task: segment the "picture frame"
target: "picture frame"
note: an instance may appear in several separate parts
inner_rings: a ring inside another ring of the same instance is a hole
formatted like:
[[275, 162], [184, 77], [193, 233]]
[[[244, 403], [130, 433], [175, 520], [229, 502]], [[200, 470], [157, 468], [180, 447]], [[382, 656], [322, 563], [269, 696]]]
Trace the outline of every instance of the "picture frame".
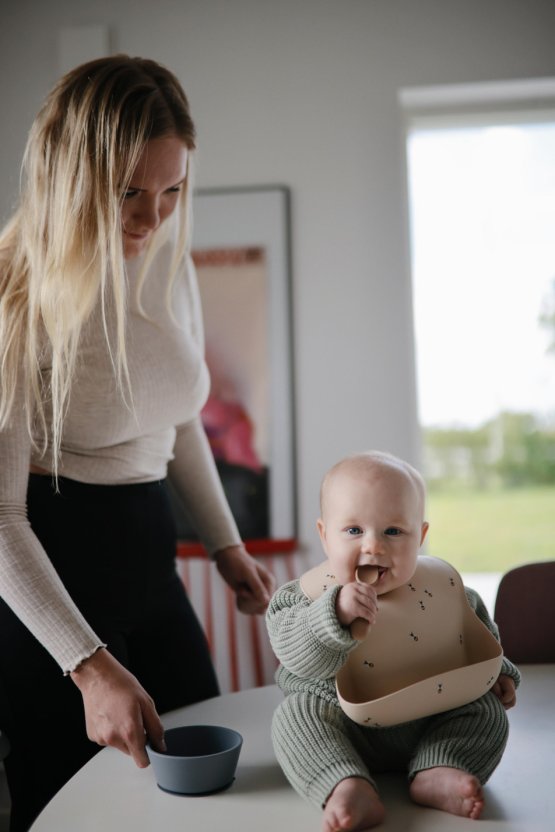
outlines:
[[[196, 268], [205, 329], [206, 358], [211, 376], [210, 397], [201, 414], [228, 500], [242, 536], [253, 553], [282, 552], [293, 549], [296, 542], [296, 486], [295, 475], [290, 246], [290, 195], [287, 188], [278, 185], [251, 188], [205, 189], [195, 192], [193, 199], [193, 232], [192, 257]], [[195, 534], [180, 512], [178, 519], [178, 538], [188, 551], [195, 552]]]

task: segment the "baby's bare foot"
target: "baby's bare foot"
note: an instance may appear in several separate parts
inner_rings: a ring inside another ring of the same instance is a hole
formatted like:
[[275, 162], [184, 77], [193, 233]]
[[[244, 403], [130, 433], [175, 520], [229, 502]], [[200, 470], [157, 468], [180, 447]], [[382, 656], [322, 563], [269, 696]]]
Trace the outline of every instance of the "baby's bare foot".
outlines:
[[484, 800], [481, 785], [478, 779], [469, 773], [454, 768], [444, 767], [436, 767], [418, 772], [411, 784], [410, 789], [411, 798], [417, 803], [446, 811], [452, 814], [478, 820], [484, 807]]
[[385, 811], [377, 793], [369, 782], [359, 777], [350, 777], [341, 781], [336, 785], [328, 799], [324, 811], [322, 832], [363, 832], [374, 827], [383, 821], [385, 815]]

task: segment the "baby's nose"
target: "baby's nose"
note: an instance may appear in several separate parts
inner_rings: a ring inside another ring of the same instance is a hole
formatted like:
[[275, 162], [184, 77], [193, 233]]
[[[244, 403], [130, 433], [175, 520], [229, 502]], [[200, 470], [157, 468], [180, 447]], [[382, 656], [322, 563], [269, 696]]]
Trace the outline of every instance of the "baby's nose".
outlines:
[[362, 541], [362, 552], [366, 554], [376, 554], [382, 552], [382, 541], [380, 535], [372, 533], [367, 533], [364, 537]]

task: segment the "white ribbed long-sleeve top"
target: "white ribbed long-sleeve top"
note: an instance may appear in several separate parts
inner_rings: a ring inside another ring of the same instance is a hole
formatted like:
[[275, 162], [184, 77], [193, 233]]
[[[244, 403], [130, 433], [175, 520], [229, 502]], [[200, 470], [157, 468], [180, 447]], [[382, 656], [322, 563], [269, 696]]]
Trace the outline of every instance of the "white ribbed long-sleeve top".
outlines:
[[[210, 554], [241, 541], [223, 491], [199, 415], [208, 394], [209, 378], [204, 358], [202, 315], [193, 264], [189, 261], [176, 279], [172, 296], [173, 319], [167, 308], [166, 291], [171, 248], [169, 244], [158, 252], [143, 288], [141, 303], [147, 317], [139, 311], [134, 287], [141, 261], [128, 262], [129, 291], [126, 336], [132, 404], [127, 403], [117, 385], [103, 329], [100, 308], [95, 310], [84, 331], [62, 439], [59, 474], [81, 482], [117, 485], [161, 480], [168, 474], [191, 514], [199, 534]], [[67, 674], [102, 644], [71, 599], [27, 520], [26, 495], [30, 463], [52, 471], [50, 448], [43, 457], [33, 448], [27, 429], [21, 394], [8, 428], [0, 432], [0, 595]], [[40, 369], [48, 382], [48, 359]], [[114, 324], [108, 309], [108, 329]]]

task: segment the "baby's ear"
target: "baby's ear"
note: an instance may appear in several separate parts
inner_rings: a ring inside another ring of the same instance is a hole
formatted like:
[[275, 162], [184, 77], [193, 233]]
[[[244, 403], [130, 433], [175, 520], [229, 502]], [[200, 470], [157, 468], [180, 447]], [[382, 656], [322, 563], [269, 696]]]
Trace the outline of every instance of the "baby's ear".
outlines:
[[317, 527], [320, 538], [322, 543], [325, 549], [326, 543], [326, 529], [323, 521], [320, 517], [317, 521]]
[[420, 545], [422, 545], [424, 541], [429, 528], [429, 522], [425, 522], [422, 524], [422, 528]]

